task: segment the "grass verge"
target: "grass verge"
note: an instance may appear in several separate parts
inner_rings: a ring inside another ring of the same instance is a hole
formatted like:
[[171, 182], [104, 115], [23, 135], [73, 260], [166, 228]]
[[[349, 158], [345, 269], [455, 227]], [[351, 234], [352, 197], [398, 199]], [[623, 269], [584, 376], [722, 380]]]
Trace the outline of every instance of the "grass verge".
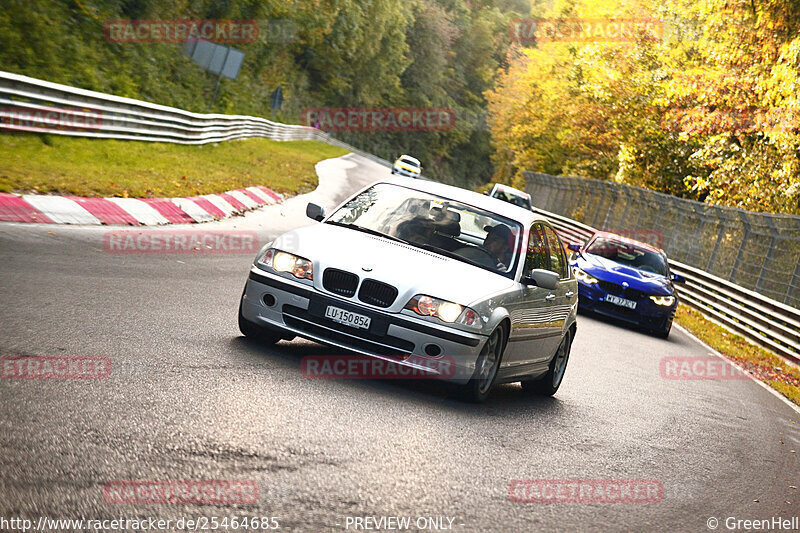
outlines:
[[767, 384], [796, 404], [800, 406], [800, 371], [773, 353], [752, 344], [742, 337], [706, 319], [696, 310], [682, 304], [678, 309], [675, 320], [701, 340], [719, 352], [737, 363], [759, 380]]
[[166, 143], [88, 139], [34, 134], [1, 134], [0, 139], [0, 192], [48, 193], [95, 197], [178, 197], [214, 193], [261, 184], [281, 193], [296, 194], [311, 191], [318, 185], [314, 165], [321, 160], [344, 155], [347, 151], [321, 142], [305, 141], [280, 142], [257, 138], [195, 146]]

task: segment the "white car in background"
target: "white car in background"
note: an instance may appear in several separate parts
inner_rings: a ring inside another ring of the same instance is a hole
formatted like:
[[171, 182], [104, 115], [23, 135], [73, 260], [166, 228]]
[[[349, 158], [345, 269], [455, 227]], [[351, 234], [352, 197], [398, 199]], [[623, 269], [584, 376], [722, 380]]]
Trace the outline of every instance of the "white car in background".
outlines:
[[490, 197], [496, 198], [529, 210], [533, 210], [531, 195], [525, 192], [509, 186], [496, 183], [489, 194]]
[[391, 173], [413, 178], [420, 178], [422, 168], [419, 160], [413, 157], [403, 154], [394, 163], [392, 167]]

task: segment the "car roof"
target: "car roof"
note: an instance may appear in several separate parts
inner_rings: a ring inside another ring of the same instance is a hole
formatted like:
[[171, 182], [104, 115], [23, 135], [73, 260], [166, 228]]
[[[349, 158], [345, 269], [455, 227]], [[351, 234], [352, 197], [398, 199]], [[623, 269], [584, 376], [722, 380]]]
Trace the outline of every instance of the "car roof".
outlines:
[[392, 177], [375, 183], [388, 183], [401, 186], [444, 197], [494, 213], [516, 221], [526, 227], [535, 221], [547, 221], [545, 218], [529, 210], [499, 199], [458, 187], [432, 181], [400, 177]]
[[411, 156], [404, 154], [397, 159], [406, 159], [410, 161], [414, 162], [418, 165], [420, 164], [419, 160]]
[[597, 231], [592, 237], [592, 241], [599, 237], [621, 240], [628, 243], [634, 244], [650, 251], [662, 254], [664, 252], [662, 250], [647, 243], [633, 239], [629, 237], [623, 236], [612, 232], [602, 231]]

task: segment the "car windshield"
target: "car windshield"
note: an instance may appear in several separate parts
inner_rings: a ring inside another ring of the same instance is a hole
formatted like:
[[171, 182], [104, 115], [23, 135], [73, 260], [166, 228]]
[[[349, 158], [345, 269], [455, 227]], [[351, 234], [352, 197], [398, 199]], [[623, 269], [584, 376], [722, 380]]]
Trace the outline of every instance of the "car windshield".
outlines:
[[513, 276], [520, 248], [518, 241], [522, 232], [519, 223], [488, 211], [420, 191], [396, 185], [383, 183], [375, 185], [356, 196], [335, 212], [326, 222], [350, 227], [357, 230], [380, 233], [387, 236], [509, 277]]
[[613, 239], [603, 238], [597, 238], [590, 244], [586, 250], [587, 252], [642, 271], [666, 276], [668, 272], [667, 264], [663, 256], [659, 253], [647, 249], [632, 243]]
[[508, 191], [498, 190], [491, 196], [520, 207], [528, 209], [530, 205], [527, 198]]
[[400, 161], [401, 162], [408, 165], [415, 167], [419, 166], [418, 165], [418, 163], [409, 159], [405, 158], [401, 158]]

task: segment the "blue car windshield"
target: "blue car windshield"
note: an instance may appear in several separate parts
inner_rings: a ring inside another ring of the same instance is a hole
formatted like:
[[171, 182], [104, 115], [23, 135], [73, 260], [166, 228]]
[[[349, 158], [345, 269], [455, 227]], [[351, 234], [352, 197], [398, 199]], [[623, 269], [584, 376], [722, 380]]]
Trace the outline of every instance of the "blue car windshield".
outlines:
[[667, 264], [662, 254], [652, 251], [629, 242], [599, 237], [592, 242], [585, 251], [587, 252], [608, 259], [617, 263], [643, 271], [664, 276], [667, 276], [668, 270]]

